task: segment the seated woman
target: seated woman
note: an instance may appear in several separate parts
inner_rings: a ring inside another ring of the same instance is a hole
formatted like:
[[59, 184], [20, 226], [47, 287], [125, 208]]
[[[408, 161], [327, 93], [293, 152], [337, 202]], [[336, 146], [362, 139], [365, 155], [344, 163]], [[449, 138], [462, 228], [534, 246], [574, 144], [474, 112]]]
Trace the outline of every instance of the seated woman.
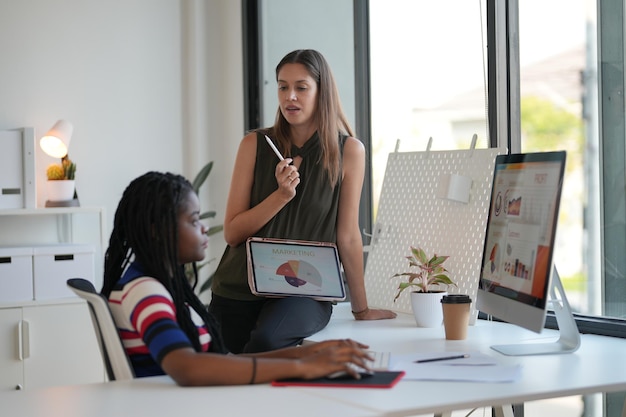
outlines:
[[351, 340], [331, 340], [304, 346], [286, 348], [262, 353], [234, 355], [226, 351], [217, 322], [198, 298], [185, 272], [185, 264], [203, 260], [208, 243], [205, 226], [200, 223], [199, 200], [190, 183], [184, 177], [169, 173], [149, 172], [132, 181], [124, 192], [115, 214], [114, 224], [105, 258], [104, 282], [102, 292], [107, 297], [126, 350], [137, 377], [168, 374], [181, 386], [267, 383], [273, 380], [294, 377], [308, 379], [321, 377], [340, 371], [345, 371], [358, 378], [351, 365], [366, 367], [364, 360], [368, 358], [365, 345]]

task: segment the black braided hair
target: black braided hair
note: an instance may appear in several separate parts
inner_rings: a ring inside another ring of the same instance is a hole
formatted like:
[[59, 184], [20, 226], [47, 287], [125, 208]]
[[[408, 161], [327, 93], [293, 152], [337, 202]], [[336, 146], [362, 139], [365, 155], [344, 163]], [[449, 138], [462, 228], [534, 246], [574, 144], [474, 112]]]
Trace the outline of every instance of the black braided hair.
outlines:
[[218, 323], [199, 299], [194, 290], [197, 283], [197, 268], [193, 267], [194, 275], [193, 284], [187, 279], [184, 266], [180, 264], [178, 257], [178, 214], [188, 195], [194, 191], [189, 181], [182, 176], [170, 173], [153, 172], [144, 174], [132, 181], [124, 192], [115, 214], [113, 229], [105, 256], [103, 294], [107, 298], [129, 264], [134, 260], [138, 261], [144, 269], [145, 274], [156, 279], [163, 284], [173, 297], [177, 321], [192, 343], [196, 352], [201, 350], [198, 331], [192, 320], [188, 306], [194, 309], [206, 324], [212, 339], [210, 351], [226, 353]]

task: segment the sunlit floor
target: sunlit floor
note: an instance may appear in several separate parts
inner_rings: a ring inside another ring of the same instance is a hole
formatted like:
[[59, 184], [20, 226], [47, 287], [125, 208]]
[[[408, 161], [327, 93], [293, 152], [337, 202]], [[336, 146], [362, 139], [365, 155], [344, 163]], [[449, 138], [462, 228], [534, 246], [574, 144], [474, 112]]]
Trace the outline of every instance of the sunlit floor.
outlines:
[[572, 396], [539, 401], [529, 402], [524, 405], [524, 413], [525, 417], [577, 417], [583, 416], [583, 403], [580, 396]]

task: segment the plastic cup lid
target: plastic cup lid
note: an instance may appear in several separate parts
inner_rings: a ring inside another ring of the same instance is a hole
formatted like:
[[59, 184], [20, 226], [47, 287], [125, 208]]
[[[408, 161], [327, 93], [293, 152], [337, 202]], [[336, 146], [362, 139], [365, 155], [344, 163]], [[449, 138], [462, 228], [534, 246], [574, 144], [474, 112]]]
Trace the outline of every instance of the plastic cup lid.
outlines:
[[449, 295], [444, 295], [441, 300], [441, 303], [458, 304], [462, 303], [463, 304], [467, 303], [471, 303], [471, 299], [468, 295], [464, 294], [447, 294]]

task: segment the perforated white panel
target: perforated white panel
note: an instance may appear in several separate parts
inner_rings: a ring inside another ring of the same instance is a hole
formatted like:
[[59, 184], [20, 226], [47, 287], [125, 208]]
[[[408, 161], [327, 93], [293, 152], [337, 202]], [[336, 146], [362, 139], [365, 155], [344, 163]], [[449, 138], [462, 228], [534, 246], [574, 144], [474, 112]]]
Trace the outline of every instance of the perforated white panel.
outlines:
[[[410, 246], [420, 246], [429, 254], [451, 255], [445, 265], [459, 288], [451, 287], [449, 292], [469, 294], [475, 301], [482, 257], [486, 222], [490, 201], [491, 184], [496, 155], [507, 152], [503, 149], [492, 149], [413, 152], [396, 152], [389, 154], [379, 203], [376, 223], [369, 247], [365, 272], [365, 282], [369, 305], [375, 307], [391, 309], [396, 311], [411, 312], [410, 298], [407, 290], [394, 304], [393, 299], [400, 278], [390, 278], [393, 274], [410, 270], [405, 256], [410, 255]], [[447, 190], [446, 181], [452, 175], [471, 178], [468, 203], [441, 197], [442, 189]], [[477, 313], [472, 302], [471, 325], [476, 321]]]

